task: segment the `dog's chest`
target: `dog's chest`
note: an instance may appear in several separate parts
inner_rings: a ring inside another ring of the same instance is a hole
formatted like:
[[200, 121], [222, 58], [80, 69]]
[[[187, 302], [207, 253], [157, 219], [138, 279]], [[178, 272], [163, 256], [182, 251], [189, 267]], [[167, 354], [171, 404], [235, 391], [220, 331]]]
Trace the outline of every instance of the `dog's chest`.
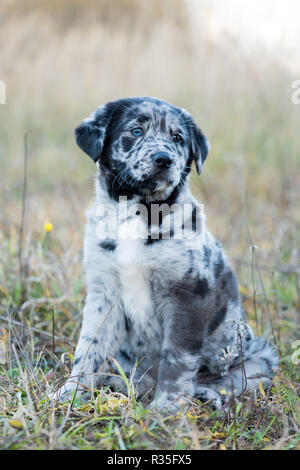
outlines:
[[[156, 243], [147, 244], [145, 238], [141, 237], [131, 239], [127, 236], [118, 240], [114, 255], [115, 266], [117, 270], [121, 296], [121, 300], [126, 316], [130, 318], [133, 327], [136, 332], [145, 334], [149, 337], [154, 337], [160, 334], [161, 326], [161, 319], [157, 315], [155, 305], [155, 300], [160, 291], [165, 289], [167, 283], [182, 277], [188, 266], [185, 261], [189, 261], [184, 254], [184, 248], [179, 246], [176, 242], [170, 240], [166, 240]], [[139, 221], [132, 217], [127, 226], [127, 234], [132, 235]], [[121, 229], [120, 233], [122, 233], [122, 224]], [[139, 233], [141, 233], [141, 227]]]
[[149, 320], [153, 315], [153, 305], [151, 291], [151, 285], [150, 281], [151, 271], [149, 264], [145, 256], [144, 240], [119, 240], [115, 255], [121, 290], [121, 298], [125, 311], [126, 315], [130, 317], [132, 321], [141, 325], [146, 325]]

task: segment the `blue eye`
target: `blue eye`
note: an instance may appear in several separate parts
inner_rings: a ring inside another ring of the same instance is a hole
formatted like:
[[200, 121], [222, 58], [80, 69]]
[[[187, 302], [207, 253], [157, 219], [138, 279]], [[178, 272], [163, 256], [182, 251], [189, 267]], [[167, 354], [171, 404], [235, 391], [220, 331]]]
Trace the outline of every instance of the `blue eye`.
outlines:
[[133, 128], [131, 131], [132, 134], [137, 137], [142, 135], [143, 133], [143, 132], [142, 128], [136, 127], [137, 128]]
[[174, 143], [182, 143], [183, 141], [183, 139], [180, 134], [173, 134], [172, 139]]

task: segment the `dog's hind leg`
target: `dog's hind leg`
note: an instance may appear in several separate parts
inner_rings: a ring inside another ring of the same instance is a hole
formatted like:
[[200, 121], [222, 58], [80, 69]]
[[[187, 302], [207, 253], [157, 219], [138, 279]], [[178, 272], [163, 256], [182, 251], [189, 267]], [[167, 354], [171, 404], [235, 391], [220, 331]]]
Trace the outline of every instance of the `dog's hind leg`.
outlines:
[[[205, 386], [208, 387], [223, 396], [225, 399], [233, 395], [238, 398], [242, 393], [255, 392], [258, 388], [260, 382], [265, 390], [270, 386], [272, 379], [278, 368], [279, 362], [279, 357], [271, 345], [267, 341], [262, 338], [257, 337], [253, 337], [243, 343], [243, 350], [239, 356], [234, 358], [230, 366], [226, 369], [226, 356], [224, 359], [225, 368], [222, 377], [211, 381], [206, 381]], [[201, 381], [201, 377], [199, 377], [199, 382], [196, 386], [201, 396], [201, 389], [204, 385]]]

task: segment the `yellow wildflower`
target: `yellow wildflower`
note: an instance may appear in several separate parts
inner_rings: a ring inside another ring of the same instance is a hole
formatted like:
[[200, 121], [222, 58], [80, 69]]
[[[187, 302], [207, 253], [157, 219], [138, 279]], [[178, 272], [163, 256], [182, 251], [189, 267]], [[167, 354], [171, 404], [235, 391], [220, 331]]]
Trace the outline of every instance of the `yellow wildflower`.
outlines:
[[44, 224], [44, 228], [47, 233], [51, 232], [53, 228], [53, 224], [51, 222], [47, 222]]

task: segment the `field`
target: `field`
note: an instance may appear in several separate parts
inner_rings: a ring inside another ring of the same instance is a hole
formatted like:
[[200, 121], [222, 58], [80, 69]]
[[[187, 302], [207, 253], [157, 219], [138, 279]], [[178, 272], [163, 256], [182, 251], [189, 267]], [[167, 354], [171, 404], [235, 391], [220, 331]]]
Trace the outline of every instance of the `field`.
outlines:
[[[296, 79], [269, 50], [244, 48], [233, 34], [214, 39], [206, 27], [211, 11], [203, 0], [203, 13], [194, 24], [185, 1], [150, 2], [133, 0], [111, 2], [84, 0], [46, 2], [9, 0], [0, 6], [0, 79], [6, 82], [6, 105], [0, 105], [0, 195], [1, 201], [0, 224], [0, 449], [300, 449], [300, 362], [295, 342], [300, 340], [300, 149], [299, 130], [300, 106], [291, 102], [291, 82]], [[194, 399], [188, 411], [171, 416], [149, 410], [136, 400], [132, 386], [128, 383], [128, 395], [114, 394], [106, 389], [100, 390], [94, 400], [84, 405], [77, 402], [53, 407], [45, 395], [68, 375], [78, 334], [85, 293], [85, 282], [82, 261], [82, 244], [86, 210], [93, 197], [94, 163], [76, 147], [73, 135], [74, 127], [100, 104], [121, 96], [156, 96], [189, 110], [209, 139], [212, 149], [200, 178], [193, 172], [190, 183], [193, 193], [204, 204], [209, 228], [223, 244], [238, 277], [240, 290], [249, 321], [256, 333], [270, 339], [281, 354], [280, 369], [269, 392], [260, 390], [255, 400], [237, 398], [228, 412], [218, 412]]]

